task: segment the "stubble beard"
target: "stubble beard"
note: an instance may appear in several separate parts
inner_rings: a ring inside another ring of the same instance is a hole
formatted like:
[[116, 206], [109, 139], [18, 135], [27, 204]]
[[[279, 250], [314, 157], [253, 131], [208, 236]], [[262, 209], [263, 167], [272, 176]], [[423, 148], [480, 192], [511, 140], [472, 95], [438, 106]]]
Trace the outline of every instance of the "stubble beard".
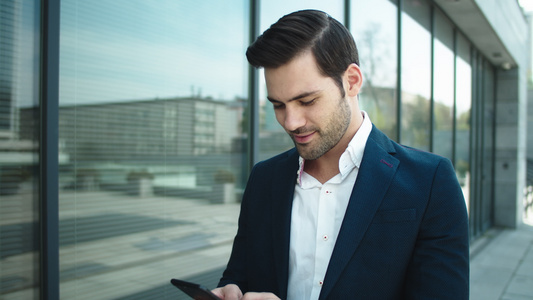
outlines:
[[[339, 114], [334, 113], [330, 115], [324, 129], [316, 128], [301, 128], [295, 131], [289, 133], [289, 134], [295, 145], [298, 151], [300, 156], [307, 160], [315, 160], [321, 157], [336, 146], [340, 141], [346, 132], [351, 120], [351, 110], [345, 98], [341, 98], [339, 101]], [[303, 132], [311, 132], [314, 131], [318, 135], [318, 139], [316, 139], [310, 143], [306, 144], [297, 144], [292, 134], [297, 134]]]

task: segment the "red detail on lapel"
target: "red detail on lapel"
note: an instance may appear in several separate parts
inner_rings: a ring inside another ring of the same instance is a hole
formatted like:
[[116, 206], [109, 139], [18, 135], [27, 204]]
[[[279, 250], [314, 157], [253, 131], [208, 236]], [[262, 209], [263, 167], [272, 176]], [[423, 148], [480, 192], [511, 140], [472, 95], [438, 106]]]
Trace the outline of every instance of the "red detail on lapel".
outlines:
[[392, 168], [393, 166], [393, 165], [387, 162], [383, 159], [381, 159], [380, 162], [381, 162], [387, 165], [387, 166]]

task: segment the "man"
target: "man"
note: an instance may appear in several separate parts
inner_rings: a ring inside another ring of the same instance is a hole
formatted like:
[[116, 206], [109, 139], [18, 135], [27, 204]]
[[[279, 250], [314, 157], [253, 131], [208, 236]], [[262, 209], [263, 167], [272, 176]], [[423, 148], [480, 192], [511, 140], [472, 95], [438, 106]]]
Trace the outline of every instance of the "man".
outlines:
[[463, 196], [451, 163], [442, 157], [398, 145], [373, 126], [368, 115], [358, 107], [358, 95], [363, 79], [359, 65], [356, 45], [347, 29], [324, 12], [305, 10], [286, 15], [274, 24], [248, 48], [247, 57], [252, 66], [264, 68], [268, 97], [274, 108], [277, 119], [294, 141], [295, 148], [256, 165], [252, 171], [243, 198], [238, 230], [229, 263], [215, 292], [222, 299], [339, 299], [468, 299], [469, 265], [468, 220]]

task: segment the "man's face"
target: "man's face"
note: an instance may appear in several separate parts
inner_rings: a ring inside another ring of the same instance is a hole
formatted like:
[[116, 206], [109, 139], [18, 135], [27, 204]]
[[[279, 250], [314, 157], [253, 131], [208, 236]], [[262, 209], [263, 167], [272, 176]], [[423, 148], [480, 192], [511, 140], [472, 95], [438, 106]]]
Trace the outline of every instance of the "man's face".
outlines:
[[319, 158], [337, 145], [345, 133], [350, 123], [351, 117], [350, 107], [346, 99], [341, 97], [340, 90], [332, 78], [322, 75], [318, 68], [314, 56], [308, 50], [281, 67], [265, 69], [265, 76], [269, 101], [273, 104], [276, 118], [293, 140], [300, 155], [307, 160], [314, 160]]

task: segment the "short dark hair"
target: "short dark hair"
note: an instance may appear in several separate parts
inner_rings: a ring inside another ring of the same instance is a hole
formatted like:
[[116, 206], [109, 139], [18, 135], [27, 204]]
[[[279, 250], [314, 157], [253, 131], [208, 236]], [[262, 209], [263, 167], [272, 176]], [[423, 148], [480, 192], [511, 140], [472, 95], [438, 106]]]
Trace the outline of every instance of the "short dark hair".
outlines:
[[354, 39], [346, 27], [323, 11], [315, 10], [300, 10], [282, 17], [261, 35], [257, 39], [246, 51], [246, 55], [249, 62], [253, 67], [276, 68], [282, 66], [301, 53], [310, 49], [315, 57], [319, 69], [323, 75], [333, 78], [343, 94], [342, 75], [348, 66], [353, 63], [359, 65], [358, 51]]

